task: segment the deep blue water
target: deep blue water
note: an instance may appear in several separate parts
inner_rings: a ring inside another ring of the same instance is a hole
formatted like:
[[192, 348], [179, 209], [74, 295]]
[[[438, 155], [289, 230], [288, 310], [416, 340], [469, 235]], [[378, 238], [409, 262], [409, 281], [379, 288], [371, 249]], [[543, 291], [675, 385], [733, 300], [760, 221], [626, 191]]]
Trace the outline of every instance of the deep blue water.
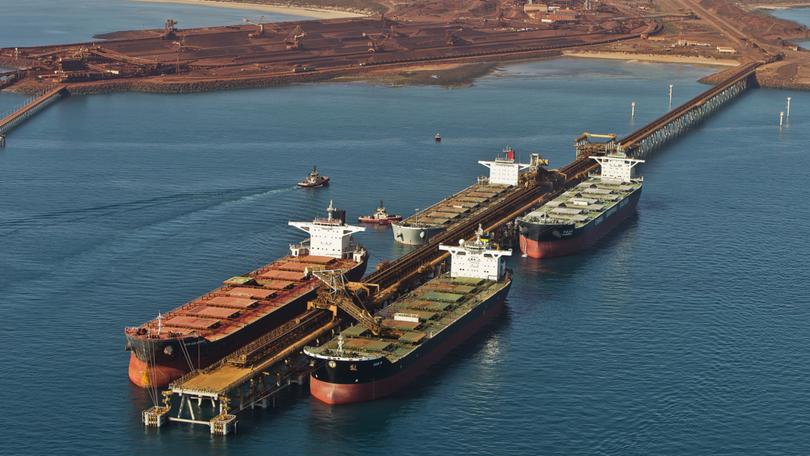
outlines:
[[[515, 279], [504, 318], [401, 395], [372, 403], [330, 408], [303, 396], [276, 410], [242, 415], [237, 436], [211, 439], [206, 429], [174, 425], [157, 432], [143, 430], [139, 420], [149, 396], [128, 384], [122, 331], [216, 286], [221, 280], [277, 258], [301, 235], [285, 222], [312, 218], [333, 199], [353, 216], [372, 210], [380, 198], [393, 210], [406, 214], [468, 184], [486, 169], [476, 164], [511, 144], [524, 155], [537, 150], [559, 167], [573, 158], [572, 139], [582, 131], [626, 133], [667, 110], [667, 84], [674, 83], [676, 104], [706, 88], [694, 81], [713, 70], [703, 67], [581, 60], [557, 60], [511, 65], [462, 89], [331, 84], [173, 96], [130, 93], [68, 98], [12, 133], [0, 153], [0, 393], [3, 454], [384, 454], [659, 454], [806, 454], [810, 448], [808, 309], [808, 157], [806, 132], [810, 124], [810, 93], [752, 90], [690, 134], [655, 155], [643, 169], [646, 180], [638, 214], [588, 254], [549, 261], [512, 258]], [[357, 237], [372, 251], [373, 262], [402, 254], [387, 231], [372, 230]], [[35, 21], [33, 12], [24, 18], [0, 16], [0, 46], [37, 38], [36, 33], [5, 26]], [[334, 180], [329, 190], [301, 191], [293, 185], [315, 163]], [[789, 127], [777, 128], [786, 95], [794, 98]], [[0, 93], [0, 110], [20, 100], [17, 96]], [[639, 104], [635, 125], [628, 119], [631, 100]], [[436, 129], [442, 132], [443, 144], [431, 142]], [[216, 20], [201, 10], [199, 21]]]

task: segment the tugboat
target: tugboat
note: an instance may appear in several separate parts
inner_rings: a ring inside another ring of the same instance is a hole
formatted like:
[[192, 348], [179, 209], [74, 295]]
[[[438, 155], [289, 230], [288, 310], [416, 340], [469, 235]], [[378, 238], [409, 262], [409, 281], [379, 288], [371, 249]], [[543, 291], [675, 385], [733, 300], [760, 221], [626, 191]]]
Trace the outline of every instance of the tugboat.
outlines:
[[322, 176], [317, 170], [316, 166], [313, 166], [313, 169], [305, 179], [297, 183], [298, 187], [310, 188], [314, 188], [328, 186], [330, 179], [328, 176]]
[[402, 220], [402, 215], [389, 215], [386, 210], [384, 206], [383, 201], [381, 199], [379, 206], [373, 215], [367, 215], [358, 217], [359, 222], [363, 223], [367, 223], [383, 225], [389, 225], [393, 222]]

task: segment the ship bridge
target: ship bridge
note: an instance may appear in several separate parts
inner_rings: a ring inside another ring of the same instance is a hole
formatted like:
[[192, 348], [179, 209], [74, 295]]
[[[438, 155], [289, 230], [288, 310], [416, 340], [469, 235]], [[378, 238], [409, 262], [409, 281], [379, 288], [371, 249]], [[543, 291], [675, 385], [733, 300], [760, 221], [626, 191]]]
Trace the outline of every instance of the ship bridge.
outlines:
[[478, 163], [490, 169], [489, 184], [494, 185], [503, 185], [514, 186], [518, 185], [519, 181], [520, 172], [529, 168], [531, 164], [518, 163], [515, 158], [515, 152], [511, 147], [507, 147], [504, 151], [504, 156], [498, 157], [492, 161], [478, 161]]
[[333, 217], [337, 211], [330, 200], [326, 219], [316, 219], [312, 222], [289, 222], [289, 225], [300, 229], [310, 234], [308, 242], [290, 245], [291, 253], [294, 257], [304, 254], [342, 259], [354, 253], [358, 248], [352, 241], [352, 234], [365, 231], [364, 227], [346, 225], [343, 219]]

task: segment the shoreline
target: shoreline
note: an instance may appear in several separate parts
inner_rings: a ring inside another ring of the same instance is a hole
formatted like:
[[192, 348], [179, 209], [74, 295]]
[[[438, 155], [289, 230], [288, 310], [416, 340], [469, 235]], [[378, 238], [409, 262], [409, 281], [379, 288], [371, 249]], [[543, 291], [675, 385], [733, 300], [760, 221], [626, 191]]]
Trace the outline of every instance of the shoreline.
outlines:
[[801, 3], [797, 3], [785, 2], [787, 3], [765, 4], [754, 4], [746, 5], [746, 8], [749, 8], [753, 10], [780, 10], [797, 9], [810, 8], [810, 2]]
[[740, 62], [733, 59], [718, 59], [707, 57], [700, 57], [652, 54], [635, 54], [626, 52], [612, 51], [563, 51], [563, 56], [568, 57], [602, 59], [632, 61], [641, 61], [661, 63], [691, 64], [713, 66], [724, 66], [729, 67], [738, 66]]
[[[383, 68], [365, 67], [348, 75], [341, 71], [323, 71], [300, 74], [293, 74], [217, 79], [204, 78], [192, 81], [184, 81], [171, 78], [151, 80], [145, 79], [95, 81], [88, 83], [69, 84], [68, 90], [75, 95], [88, 95], [119, 92], [167, 93], [175, 94], [207, 92], [236, 89], [267, 88], [300, 83], [339, 82], [361, 82], [396, 86], [431, 85], [454, 87], [469, 85], [479, 78], [495, 71], [502, 65], [553, 58], [585, 58], [639, 62], [679, 64], [697, 64], [724, 68], [706, 78], [710, 78], [738, 65], [738, 61], [693, 57], [663, 56], [604, 51], [563, 51], [541, 56], [515, 59], [474, 60], [463, 62], [424, 62], [398, 68]], [[29, 87], [15, 85], [4, 90], [20, 93], [34, 93], [40, 90], [39, 86]]]
[[345, 18], [368, 17], [366, 13], [335, 9], [308, 7], [287, 6], [279, 4], [266, 4], [230, 1], [206, 0], [129, 0], [130, 2], [149, 3], [174, 4], [220, 8], [261, 11], [270, 13], [283, 14], [307, 17], [315, 19], [330, 19]]

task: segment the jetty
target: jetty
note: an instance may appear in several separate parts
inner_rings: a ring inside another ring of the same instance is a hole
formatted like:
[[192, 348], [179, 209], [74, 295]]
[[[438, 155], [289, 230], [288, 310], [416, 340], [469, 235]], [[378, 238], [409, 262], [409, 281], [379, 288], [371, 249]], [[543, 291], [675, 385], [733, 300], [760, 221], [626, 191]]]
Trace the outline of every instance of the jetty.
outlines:
[[[514, 223], [516, 219], [577, 185], [600, 165], [588, 157], [620, 151], [633, 158], [647, 158], [657, 149], [686, 132], [756, 85], [755, 70], [767, 62], [753, 62], [742, 65], [731, 72], [719, 83], [627, 136], [585, 134], [575, 140], [576, 159], [557, 170], [544, 170], [544, 160], [534, 156], [531, 166], [519, 182], [486, 203], [484, 207], [430, 237], [428, 241], [395, 260], [384, 263], [357, 283], [337, 283], [339, 275], [313, 272], [325, 282], [317, 298], [310, 303], [306, 312], [288, 323], [207, 368], [194, 371], [174, 382], [163, 394], [163, 402], [143, 411], [143, 423], [149, 427], [160, 427], [171, 421], [207, 426], [213, 434], [225, 435], [236, 431], [239, 412], [257, 407], [268, 407], [275, 403], [276, 395], [292, 384], [306, 384], [309, 375], [317, 366], [303, 355], [304, 346], [323, 344], [349, 322], [356, 320], [372, 326], [376, 324], [368, 309], [379, 309], [437, 273], [449, 254], [437, 248], [441, 244], [455, 244], [460, 239], [471, 239], [479, 228], [494, 234], [498, 241], [505, 242], [514, 237]], [[606, 142], [590, 143], [592, 137], [607, 138]]]
[[[60, 99], [68, 95], [68, 93], [66, 85], [60, 84], [52, 87], [46, 90], [39, 95], [34, 97], [16, 109], [0, 118], [0, 137], [5, 138], [9, 132], [39, 112], [40, 112]], [[0, 145], [5, 140], [0, 139]]]

